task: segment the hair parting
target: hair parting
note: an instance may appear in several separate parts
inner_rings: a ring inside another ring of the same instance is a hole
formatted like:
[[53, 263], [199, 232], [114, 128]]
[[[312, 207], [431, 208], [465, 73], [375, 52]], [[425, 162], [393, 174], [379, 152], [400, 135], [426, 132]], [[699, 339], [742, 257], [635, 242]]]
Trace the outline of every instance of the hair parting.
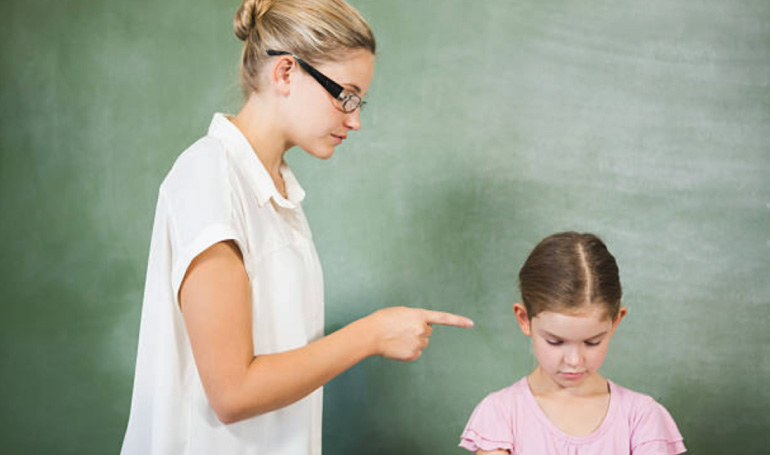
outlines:
[[546, 237], [533, 249], [519, 273], [519, 283], [523, 303], [530, 319], [544, 311], [579, 311], [587, 305], [599, 305], [604, 308], [606, 315], [613, 320], [618, 316], [622, 297], [622, 289], [616, 260], [599, 237], [589, 233], [563, 232]]

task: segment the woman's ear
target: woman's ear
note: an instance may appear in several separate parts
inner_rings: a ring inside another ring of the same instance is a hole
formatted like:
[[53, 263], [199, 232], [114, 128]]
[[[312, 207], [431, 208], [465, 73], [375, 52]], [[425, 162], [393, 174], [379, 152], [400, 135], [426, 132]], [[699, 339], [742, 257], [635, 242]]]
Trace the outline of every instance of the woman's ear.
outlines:
[[516, 302], [513, 306], [513, 311], [519, 324], [521, 331], [527, 336], [531, 336], [531, 324], [526, 307], [520, 303]]
[[291, 76], [293, 69], [297, 67], [297, 63], [293, 57], [286, 55], [288, 56], [281, 56], [274, 62], [270, 76], [270, 82], [276, 89], [279, 95], [286, 96], [290, 94]]

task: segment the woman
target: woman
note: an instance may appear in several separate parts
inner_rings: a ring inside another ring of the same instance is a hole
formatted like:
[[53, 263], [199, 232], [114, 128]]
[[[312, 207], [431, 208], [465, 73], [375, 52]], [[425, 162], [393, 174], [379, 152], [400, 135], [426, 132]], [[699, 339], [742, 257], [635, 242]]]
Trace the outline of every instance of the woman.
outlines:
[[323, 337], [323, 285], [320, 265], [300, 203], [305, 194], [283, 159], [284, 153], [296, 145], [317, 158], [328, 159], [351, 131], [360, 130], [359, 111], [373, 76], [375, 43], [371, 30], [359, 13], [341, 0], [244, 0], [233, 21], [236, 34], [244, 43], [241, 73], [246, 102], [236, 117], [215, 114], [207, 135], [191, 146], [178, 159], [161, 186], [154, 225], [143, 307], [131, 414], [122, 450], [122, 454], [318, 454], [321, 450], [322, 385], [366, 357], [376, 355], [407, 361], [417, 359], [428, 343], [432, 323], [471, 327], [471, 320], [451, 314], [404, 307], [383, 309]]

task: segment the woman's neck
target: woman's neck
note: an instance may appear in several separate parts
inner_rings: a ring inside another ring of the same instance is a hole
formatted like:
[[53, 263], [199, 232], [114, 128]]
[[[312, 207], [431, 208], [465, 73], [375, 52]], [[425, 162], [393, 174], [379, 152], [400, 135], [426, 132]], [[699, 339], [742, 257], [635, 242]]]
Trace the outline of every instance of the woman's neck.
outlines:
[[277, 113], [271, 105], [260, 99], [258, 95], [253, 94], [245, 104], [238, 114], [230, 119], [246, 138], [257, 156], [273, 180], [277, 189], [285, 196], [284, 182], [280, 170], [285, 152], [292, 146], [285, 138], [282, 129], [276, 120], [278, 119]]

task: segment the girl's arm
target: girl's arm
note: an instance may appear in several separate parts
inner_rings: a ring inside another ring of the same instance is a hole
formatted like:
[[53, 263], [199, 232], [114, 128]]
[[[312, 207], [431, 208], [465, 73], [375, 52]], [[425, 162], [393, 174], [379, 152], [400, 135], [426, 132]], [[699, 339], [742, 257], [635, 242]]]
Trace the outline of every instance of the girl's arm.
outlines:
[[478, 450], [477, 452], [476, 450], [476, 455], [509, 455], [509, 451], [507, 450], [500, 450], [488, 451]]
[[179, 292], [179, 299], [197, 368], [211, 406], [222, 422], [231, 423], [286, 406], [301, 399], [368, 356], [381, 355], [392, 359], [408, 361], [417, 359], [428, 344], [432, 323], [469, 328], [473, 322], [461, 316], [421, 309], [397, 307], [380, 310], [306, 346], [286, 352], [254, 356], [252, 333], [252, 309], [251, 288], [239, 249], [233, 242], [220, 242], [207, 249], [191, 263]]

